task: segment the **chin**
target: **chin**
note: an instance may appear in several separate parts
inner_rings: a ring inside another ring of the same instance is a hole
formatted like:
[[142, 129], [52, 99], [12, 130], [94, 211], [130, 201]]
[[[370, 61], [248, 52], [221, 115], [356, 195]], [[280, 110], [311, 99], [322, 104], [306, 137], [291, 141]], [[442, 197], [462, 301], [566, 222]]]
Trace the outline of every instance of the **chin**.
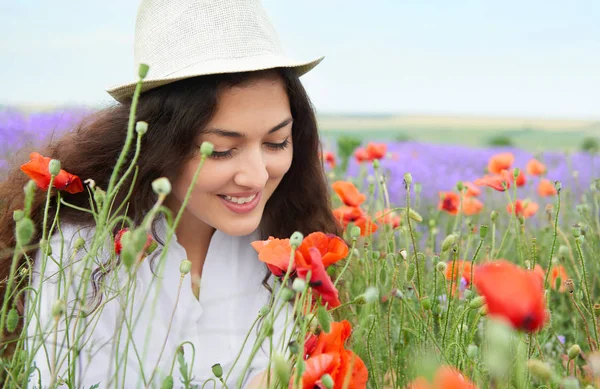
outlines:
[[215, 226], [217, 229], [226, 234], [232, 236], [246, 236], [252, 234], [259, 226], [260, 222], [260, 218], [252, 218], [253, 220], [242, 221], [240, 220], [232, 220], [225, 223], [219, 223], [219, 225]]

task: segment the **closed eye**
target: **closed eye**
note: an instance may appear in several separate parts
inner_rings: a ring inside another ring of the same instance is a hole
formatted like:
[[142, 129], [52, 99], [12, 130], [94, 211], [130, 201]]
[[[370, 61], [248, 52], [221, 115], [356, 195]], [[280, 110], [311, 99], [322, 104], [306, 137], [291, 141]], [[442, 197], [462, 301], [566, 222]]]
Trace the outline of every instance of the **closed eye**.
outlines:
[[[290, 144], [289, 138], [286, 138], [283, 142], [279, 143], [275, 143], [267, 142], [263, 144], [272, 150], [277, 151], [286, 149]], [[221, 159], [230, 158], [233, 156], [233, 152], [234, 148], [226, 151], [215, 151], [214, 150], [210, 158], [215, 159]]]

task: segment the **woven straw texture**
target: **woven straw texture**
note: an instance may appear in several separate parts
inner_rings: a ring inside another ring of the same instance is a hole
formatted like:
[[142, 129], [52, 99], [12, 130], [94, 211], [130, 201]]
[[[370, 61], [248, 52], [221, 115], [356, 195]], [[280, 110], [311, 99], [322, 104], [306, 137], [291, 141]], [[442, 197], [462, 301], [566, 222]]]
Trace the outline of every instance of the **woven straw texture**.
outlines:
[[[168, 83], [187, 78], [202, 75], [269, 69], [279, 67], [295, 67], [300, 76], [315, 67], [323, 58], [305, 62], [296, 61], [287, 57], [279, 40], [276, 32], [259, 0], [141, 0], [136, 24], [134, 48], [135, 77], [140, 63], [148, 64], [150, 68], [148, 75], [144, 81], [142, 92]], [[108, 93], [118, 101], [122, 102], [132, 97], [136, 81], [127, 84], [109, 88]]]

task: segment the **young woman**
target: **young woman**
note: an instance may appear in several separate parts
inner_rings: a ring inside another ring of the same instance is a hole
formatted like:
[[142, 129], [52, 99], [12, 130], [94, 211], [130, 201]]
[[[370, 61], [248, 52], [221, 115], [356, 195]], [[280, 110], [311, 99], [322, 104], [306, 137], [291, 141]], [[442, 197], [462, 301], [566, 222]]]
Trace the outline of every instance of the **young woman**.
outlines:
[[[172, 375], [177, 388], [181, 379], [197, 386], [219, 373], [219, 363], [230, 388], [240, 382], [248, 388], [261, 387], [269, 357], [264, 346], [251, 358], [250, 349], [261, 325], [252, 325], [271, 296], [268, 272], [249, 243], [272, 236], [286, 238], [294, 232], [340, 232], [330, 210], [327, 185], [319, 155], [320, 147], [314, 111], [298, 77], [321, 61], [296, 62], [285, 57], [259, 0], [164, 1], [144, 0], [139, 8], [135, 42], [136, 64], [147, 63], [150, 67], [137, 108], [136, 120], [148, 122], [147, 132], [142, 138], [136, 174], [127, 177], [112, 206], [139, 226], [159, 198], [150, 184], [159, 177], [167, 177], [173, 186], [163, 205], [177, 215], [191, 186], [191, 195], [168, 247], [168, 221], [159, 215], [148, 230], [159, 246], [130, 273], [120, 266], [113, 239], [122, 225], [115, 226], [91, 261], [82, 261], [92, 246], [96, 223], [92, 215], [77, 208], [91, 208], [93, 201], [87, 189], [79, 193], [60, 192], [62, 203], [57, 214], [57, 202], [52, 200], [47, 224], [55, 232], [43, 250], [29, 252], [35, 263], [26, 305], [23, 294], [10, 293], [21, 316], [26, 316], [27, 348], [35, 365], [30, 386], [37, 385], [40, 378], [44, 387], [71, 381], [72, 387], [157, 387]], [[105, 190], [124, 143], [135, 82], [108, 90], [119, 103], [84, 120], [77, 129], [50, 145], [44, 156], [60, 160], [63, 169]], [[0, 225], [2, 278], [8, 277], [11, 261], [6, 249], [16, 246], [13, 211], [23, 208], [23, 189], [29, 178], [17, 169], [0, 186], [2, 205]], [[41, 240], [46, 192], [37, 190], [30, 215], [36, 227], [33, 242]], [[285, 339], [289, 316], [285, 310], [272, 322], [275, 341]], [[201, 160], [199, 149], [203, 141], [214, 144], [214, 152], [205, 161], [196, 181], [192, 180]], [[191, 271], [180, 265], [185, 258], [191, 262]]]

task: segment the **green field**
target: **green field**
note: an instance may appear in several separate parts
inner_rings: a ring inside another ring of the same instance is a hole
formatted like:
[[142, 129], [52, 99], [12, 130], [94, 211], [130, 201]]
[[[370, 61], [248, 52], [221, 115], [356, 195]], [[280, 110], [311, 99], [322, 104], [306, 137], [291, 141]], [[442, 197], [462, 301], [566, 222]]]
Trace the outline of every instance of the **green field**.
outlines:
[[600, 138], [600, 120], [568, 120], [509, 118], [431, 116], [399, 116], [383, 115], [379, 116], [319, 115], [319, 127], [325, 136], [351, 135], [367, 140], [413, 140], [425, 142], [479, 146], [486, 145], [494, 138], [500, 136], [508, 137], [515, 146], [535, 152], [549, 149], [566, 150], [577, 150], [586, 138]]

